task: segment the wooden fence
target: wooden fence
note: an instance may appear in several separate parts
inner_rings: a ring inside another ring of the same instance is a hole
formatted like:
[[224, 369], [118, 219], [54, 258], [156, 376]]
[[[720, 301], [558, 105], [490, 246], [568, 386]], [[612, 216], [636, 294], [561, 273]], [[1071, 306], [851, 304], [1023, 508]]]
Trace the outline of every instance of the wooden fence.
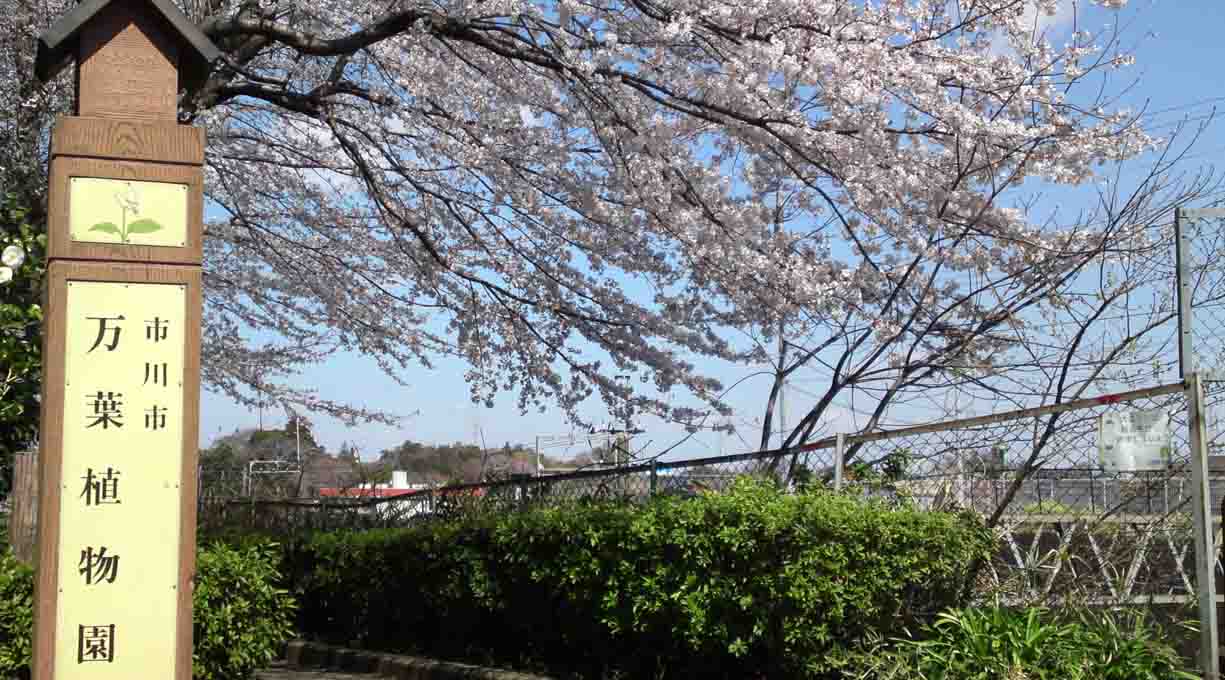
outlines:
[[9, 538], [14, 555], [21, 561], [30, 565], [34, 564], [37, 546], [38, 468], [37, 452], [18, 453], [14, 459], [13, 485], [10, 497]]

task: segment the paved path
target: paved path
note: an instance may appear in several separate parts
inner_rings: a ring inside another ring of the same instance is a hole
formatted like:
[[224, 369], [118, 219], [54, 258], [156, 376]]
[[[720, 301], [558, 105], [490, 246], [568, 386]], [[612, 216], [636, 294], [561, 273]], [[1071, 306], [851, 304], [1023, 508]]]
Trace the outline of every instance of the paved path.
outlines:
[[378, 677], [371, 674], [358, 674], [335, 671], [313, 669], [309, 670], [290, 670], [282, 663], [277, 663], [270, 668], [256, 672], [255, 676], [256, 680], [373, 680]]
[[[268, 669], [255, 673], [256, 680], [375, 680], [379, 678], [410, 677], [422, 680], [552, 680], [548, 677], [460, 663], [440, 661], [416, 657], [355, 650], [297, 640], [287, 644], [286, 659], [275, 663]], [[379, 672], [363, 673], [353, 672], [362, 669]], [[306, 670], [296, 670], [303, 665]]]

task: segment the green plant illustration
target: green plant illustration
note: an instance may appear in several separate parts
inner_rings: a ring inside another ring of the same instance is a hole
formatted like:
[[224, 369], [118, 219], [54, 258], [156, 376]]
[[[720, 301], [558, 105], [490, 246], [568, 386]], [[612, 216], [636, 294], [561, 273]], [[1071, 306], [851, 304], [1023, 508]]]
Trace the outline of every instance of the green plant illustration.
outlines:
[[139, 197], [134, 186], [128, 181], [125, 191], [114, 193], [115, 200], [121, 208], [122, 226], [108, 221], [99, 222], [90, 227], [88, 231], [96, 231], [118, 235], [122, 243], [129, 244], [131, 235], [152, 233], [163, 229], [162, 225], [150, 218], [136, 219], [128, 224], [129, 211], [133, 217], [139, 216], [140, 204]]

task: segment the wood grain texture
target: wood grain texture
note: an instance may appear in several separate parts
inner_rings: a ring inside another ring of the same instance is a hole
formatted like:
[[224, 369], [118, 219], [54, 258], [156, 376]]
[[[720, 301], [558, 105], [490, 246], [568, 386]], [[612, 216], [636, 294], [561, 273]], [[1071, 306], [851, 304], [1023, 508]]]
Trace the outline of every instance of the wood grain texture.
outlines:
[[[51, 159], [48, 229], [48, 258], [132, 262], [199, 264], [202, 258], [203, 172], [200, 166], [176, 164], [104, 160], [71, 156], [61, 156]], [[178, 183], [189, 185], [187, 208], [187, 237], [185, 247], [151, 246], [120, 244], [73, 242], [69, 233], [70, 220], [69, 181], [73, 176]]]
[[[75, 117], [59, 119], [52, 136], [49, 196], [48, 264], [44, 293], [43, 375], [39, 466], [38, 533], [33, 680], [54, 680], [55, 643], [64, 431], [67, 281], [182, 284], [187, 285], [184, 381], [184, 419], [181, 444], [179, 561], [177, 609], [176, 680], [191, 680], [192, 634], [191, 602], [195, 568], [195, 538], [199, 404], [202, 280], [200, 266], [202, 247], [204, 135], [202, 129], [176, 125], [181, 41], [150, 4], [137, 0], [114, 0], [81, 27], [77, 43]], [[185, 245], [181, 247], [72, 242], [70, 235], [70, 181], [73, 176], [188, 184]]]
[[191, 657], [192, 641], [191, 594], [195, 563], [195, 490], [197, 486], [197, 443], [199, 428], [199, 371], [202, 270], [197, 266], [125, 263], [53, 261], [48, 266], [46, 283], [48, 296], [45, 319], [40, 451], [40, 488], [38, 518], [38, 569], [35, 587], [35, 626], [32, 680], [53, 680], [54, 674], [56, 615], [61, 479], [62, 474], [66, 311], [68, 281], [96, 281], [187, 285], [186, 316], [189, 322], [185, 338], [184, 393], [184, 421], [181, 453], [179, 566], [177, 610], [178, 632], [176, 680], [191, 680]]
[[52, 134], [51, 156], [79, 156], [106, 159], [202, 165], [204, 161], [205, 134], [202, 128], [163, 121], [145, 121], [65, 116], [58, 119]]
[[36, 451], [18, 452], [13, 458], [12, 486], [10, 490], [9, 543], [13, 554], [20, 562], [32, 567], [36, 562], [37, 539], [38, 465]]
[[58, 553], [65, 385], [67, 276], [71, 263], [52, 262], [48, 265], [45, 284], [46, 298], [44, 310], [43, 349], [43, 369], [41, 395], [39, 468], [40, 476], [37, 571], [35, 593], [32, 680], [51, 680], [54, 676], [56, 615], [58, 583]]
[[[180, 86], [189, 90], [197, 90], [210, 73], [212, 64], [220, 58], [220, 51], [183, 12], [176, 0], [140, 0], [139, 9], [161, 18], [164, 29], [181, 45], [178, 62]], [[81, 31], [95, 20], [98, 14], [115, 0], [82, 0], [78, 5], [43, 30], [39, 36], [34, 66], [35, 76], [44, 84], [53, 78], [76, 57]]]
[[198, 487], [198, 466], [200, 403], [200, 380], [202, 325], [202, 272], [199, 266], [173, 267], [188, 285], [186, 297], [186, 324], [183, 383], [183, 408], [185, 416], [182, 431], [182, 475], [180, 485], [180, 546], [178, 588], [178, 636], [176, 680], [192, 680], [193, 625], [192, 620], [192, 593], [195, 581], [195, 559]]
[[78, 113], [83, 116], [176, 120], [177, 114], [179, 44], [172, 37], [163, 19], [144, 3], [133, 0], [117, 0], [106, 7], [81, 29], [78, 48]]

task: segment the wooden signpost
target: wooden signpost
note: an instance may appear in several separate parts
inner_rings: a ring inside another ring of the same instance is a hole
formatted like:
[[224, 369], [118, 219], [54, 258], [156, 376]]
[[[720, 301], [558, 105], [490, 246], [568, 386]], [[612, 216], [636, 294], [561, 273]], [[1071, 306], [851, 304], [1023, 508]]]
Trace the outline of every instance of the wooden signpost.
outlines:
[[194, 569], [196, 462], [198, 436], [204, 131], [177, 123], [177, 96], [201, 83], [219, 52], [169, 0], [85, 0], [40, 36], [36, 72], [44, 81], [76, 61], [76, 115], [59, 119], [52, 133], [41, 428], [39, 513], [33, 680], [164, 678], [190, 680], [192, 651], [191, 590]]

